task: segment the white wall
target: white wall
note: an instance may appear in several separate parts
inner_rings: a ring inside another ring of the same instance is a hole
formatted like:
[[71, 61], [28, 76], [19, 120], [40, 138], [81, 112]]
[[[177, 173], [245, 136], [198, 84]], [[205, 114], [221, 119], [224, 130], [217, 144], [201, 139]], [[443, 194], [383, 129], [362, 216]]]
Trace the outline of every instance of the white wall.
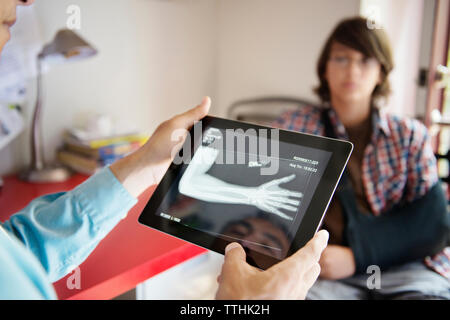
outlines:
[[[52, 159], [56, 147], [60, 144], [62, 131], [84, 115], [95, 111], [112, 115], [116, 119], [135, 124], [140, 130], [153, 131], [160, 122], [198, 103], [205, 94], [214, 95], [214, 79], [216, 43], [215, 31], [216, 19], [216, 0], [94, 0], [40, 0], [35, 3], [37, 13], [41, 20], [43, 37], [48, 43], [59, 28], [65, 27], [68, 16], [66, 12], [68, 6], [75, 4], [81, 8], [81, 29], [79, 33], [99, 50], [99, 55], [92, 59], [68, 65], [55, 66], [44, 78], [45, 91], [44, 98], [45, 108], [43, 118], [45, 147], [47, 158]], [[29, 129], [8, 148], [0, 152], [0, 174], [19, 170], [28, 162], [29, 156], [28, 144]], [[31, 89], [30, 105], [26, 106], [27, 121], [31, 118], [34, 94]]]
[[380, 27], [385, 28], [392, 44], [395, 67], [390, 77], [393, 92], [386, 107], [390, 112], [402, 115], [411, 116], [416, 116], [416, 94], [418, 90], [417, 82], [419, 71], [419, 62], [421, 46], [429, 44], [421, 43], [422, 25], [422, 19], [424, 7], [424, 0], [361, 0], [361, 13], [369, 17], [376, 18], [380, 21]]
[[[197, 103], [206, 94], [213, 98], [212, 114], [224, 116], [229, 105], [239, 99], [263, 95], [290, 95], [315, 100], [312, 88], [317, 85], [316, 62], [325, 40], [335, 25], [343, 18], [359, 14], [361, 0], [115, 0], [40, 0], [35, 3], [37, 13], [41, 20], [43, 37], [47, 43], [59, 28], [64, 27], [68, 16], [66, 10], [69, 4], [80, 5], [82, 21], [80, 34], [93, 44], [101, 53], [95, 58], [69, 65], [56, 66], [45, 77], [44, 139], [47, 158], [53, 158], [54, 151], [61, 141], [61, 132], [83, 116], [94, 112], [107, 113], [120, 120], [134, 124], [141, 130], [151, 132], [160, 122]], [[403, 92], [392, 100], [395, 109], [409, 113], [414, 111], [414, 83], [417, 69], [409, 68], [411, 60], [417, 62], [420, 34], [420, 16], [423, 0], [398, 0], [394, 4], [386, 0], [376, 1], [390, 18], [387, 26], [396, 49], [397, 83], [403, 85], [393, 90]], [[8, 148], [0, 152], [0, 174], [17, 171], [29, 161], [29, 129]], [[33, 89], [29, 104], [25, 110], [28, 122], [33, 108]], [[400, 79], [405, 71], [408, 77]], [[407, 45], [413, 41], [412, 49]]]
[[345, 17], [353, 16], [359, 14], [359, 0], [318, 0], [314, 1], [306, 0], [228, 0], [219, 2], [219, 40], [217, 92], [219, 113], [223, 116], [230, 104], [239, 99], [263, 95], [288, 95], [317, 100], [311, 89], [319, 83], [316, 74], [316, 63], [324, 42], [338, 22]]
[[[315, 62], [324, 40], [337, 21], [344, 17], [357, 14], [359, 9], [359, 0], [322, 0], [318, 1], [298, 0], [105, 0], [40, 0], [35, 3], [37, 13], [41, 20], [43, 37], [47, 43], [59, 28], [64, 27], [68, 16], [66, 12], [68, 5], [75, 4], [81, 8], [81, 34], [99, 50], [99, 56], [76, 64], [57, 66], [45, 75], [45, 109], [43, 118], [45, 147], [47, 158], [52, 159], [56, 148], [60, 144], [62, 131], [84, 116], [94, 111], [111, 114], [115, 118], [135, 124], [142, 130], [152, 131], [161, 121], [195, 104], [205, 95], [210, 95], [213, 99], [212, 113], [222, 115], [230, 103], [239, 98], [263, 94], [288, 94], [313, 98], [311, 87], [316, 84], [315, 71]], [[28, 130], [7, 149], [0, 152], [0, 174], [20, 170], [29, 160], [29, 130]], [[32, 89], [30, 103], [25, 110], [28, 121], [31, 117], [34, 93]]]

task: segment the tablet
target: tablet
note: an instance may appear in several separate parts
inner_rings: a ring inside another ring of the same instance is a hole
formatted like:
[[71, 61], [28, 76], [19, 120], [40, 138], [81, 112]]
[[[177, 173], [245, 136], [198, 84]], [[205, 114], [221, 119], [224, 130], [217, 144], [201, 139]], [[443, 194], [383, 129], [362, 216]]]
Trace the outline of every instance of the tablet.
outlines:
[[237, 242], [243, 246], [247, 254], [247, 262], [261, 269], [265, 269], [284, 259], [305, 245], [318, 230], [353, 148], [350, 142], [207, 116], [193, 126], [170, 167], [139, 217], [139, 222], [147, 226], [213, 251], [223, 254], [228, 243]]

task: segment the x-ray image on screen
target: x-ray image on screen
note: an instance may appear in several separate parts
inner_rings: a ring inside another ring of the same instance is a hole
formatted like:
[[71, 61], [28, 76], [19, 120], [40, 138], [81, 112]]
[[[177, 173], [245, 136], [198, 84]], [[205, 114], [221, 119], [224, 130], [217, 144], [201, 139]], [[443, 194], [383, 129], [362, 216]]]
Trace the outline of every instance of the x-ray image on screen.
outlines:
[[198, 149], [190, 164], [184, 174], [179, 184], [179, 192], [184, 195], [200, 200], [214, 203], [235, 204], [254, 206], [259, 209], [268, 213], [274, 214], [286, 220], [293, 220], [303, 194], [300, 192], [289, 190], [280, 186], [289, 182], [295, 179], [297, 175], [293, 174], [280, 178], [273, 178], [269, 177], [268, 181], [258, 186], [247, 186], [240, 184], [233, 184], [220, 179], [211, 175], [208, 172], [216, 161], [219, 151], [211, 147], [202, 145]]
[[274, 256], [278, 256], [287, 249], [292, 237], [291, 230], [297, 230], [299, 225], [329, 160], [331, 154], [326, 151], [297, 146], [294, 154], [291, 144], [280, 142], [280, 153], [276, 159], [279, 163], [278, 173], [271, 175], [261, 175], [261, 167], [267, 164], [267, 159], [257, 157], [252, 159], [247, 157], [245, 163], [229, 163], [217, 161], [218, 157], [232, 159], [237, 151], [226, 147], [220, 148], [220, 144], [212, 143], [226, 134], [215, 128], [208, 128], [203, 134], [202, 143], [197, 149], [190, 163], [183, 164], [183, 168], [159, 207], [158, 212], [160, 216], [180, 223], [186, 226], [240, 243], [255, 250], [265, 252]]

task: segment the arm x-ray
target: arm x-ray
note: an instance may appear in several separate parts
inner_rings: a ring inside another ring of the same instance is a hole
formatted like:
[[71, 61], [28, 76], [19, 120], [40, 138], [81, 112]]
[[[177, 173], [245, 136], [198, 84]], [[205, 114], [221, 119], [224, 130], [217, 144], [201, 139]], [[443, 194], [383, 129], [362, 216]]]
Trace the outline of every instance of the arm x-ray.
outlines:
[[251, 187], [233, 184], [231, 184], [212, 176], [207, 173], [216, 160], [220, 150], [206, 146], [200, 146], [194, 156], [179, 183], [179, 192], [184, 195], [200, 200], [210, 202], [236, 204], [252, 205], [262, 210], [276, 215], [287, 220], [293, 220], [292, 216], [281, 211], [296, 212], [300, 203], [299, 199], [303, 197], [303, 193], [288, 190], [279, 186], [295, 179], [296, 175], [294, 174], [278, 179], [274, 179], [256, 187]]

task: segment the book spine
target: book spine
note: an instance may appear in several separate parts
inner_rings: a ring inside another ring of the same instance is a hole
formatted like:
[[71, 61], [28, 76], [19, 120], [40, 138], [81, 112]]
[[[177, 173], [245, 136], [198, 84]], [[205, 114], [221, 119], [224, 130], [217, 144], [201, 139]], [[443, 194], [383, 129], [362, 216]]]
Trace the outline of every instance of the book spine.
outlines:
[[139, 141], [135, 141], [133, 142], [129, 142], [111, 145], [102, 147], [98, 149], [98, 155], [100, 160], [116, 159], [125, 156], [130, 153], [136, 150], [142, 146], [142, 143]]
[[103, 139], [92, 141], [89, 144], [90, 147], [96, 149], [107, 146], [125, 142], [133, 142], [138, 141], [143, 144], [144, 143], [148, 140], [148, 136], [142, 135], [129, 135], [131, 136], [117, 137], [118, 138]]

